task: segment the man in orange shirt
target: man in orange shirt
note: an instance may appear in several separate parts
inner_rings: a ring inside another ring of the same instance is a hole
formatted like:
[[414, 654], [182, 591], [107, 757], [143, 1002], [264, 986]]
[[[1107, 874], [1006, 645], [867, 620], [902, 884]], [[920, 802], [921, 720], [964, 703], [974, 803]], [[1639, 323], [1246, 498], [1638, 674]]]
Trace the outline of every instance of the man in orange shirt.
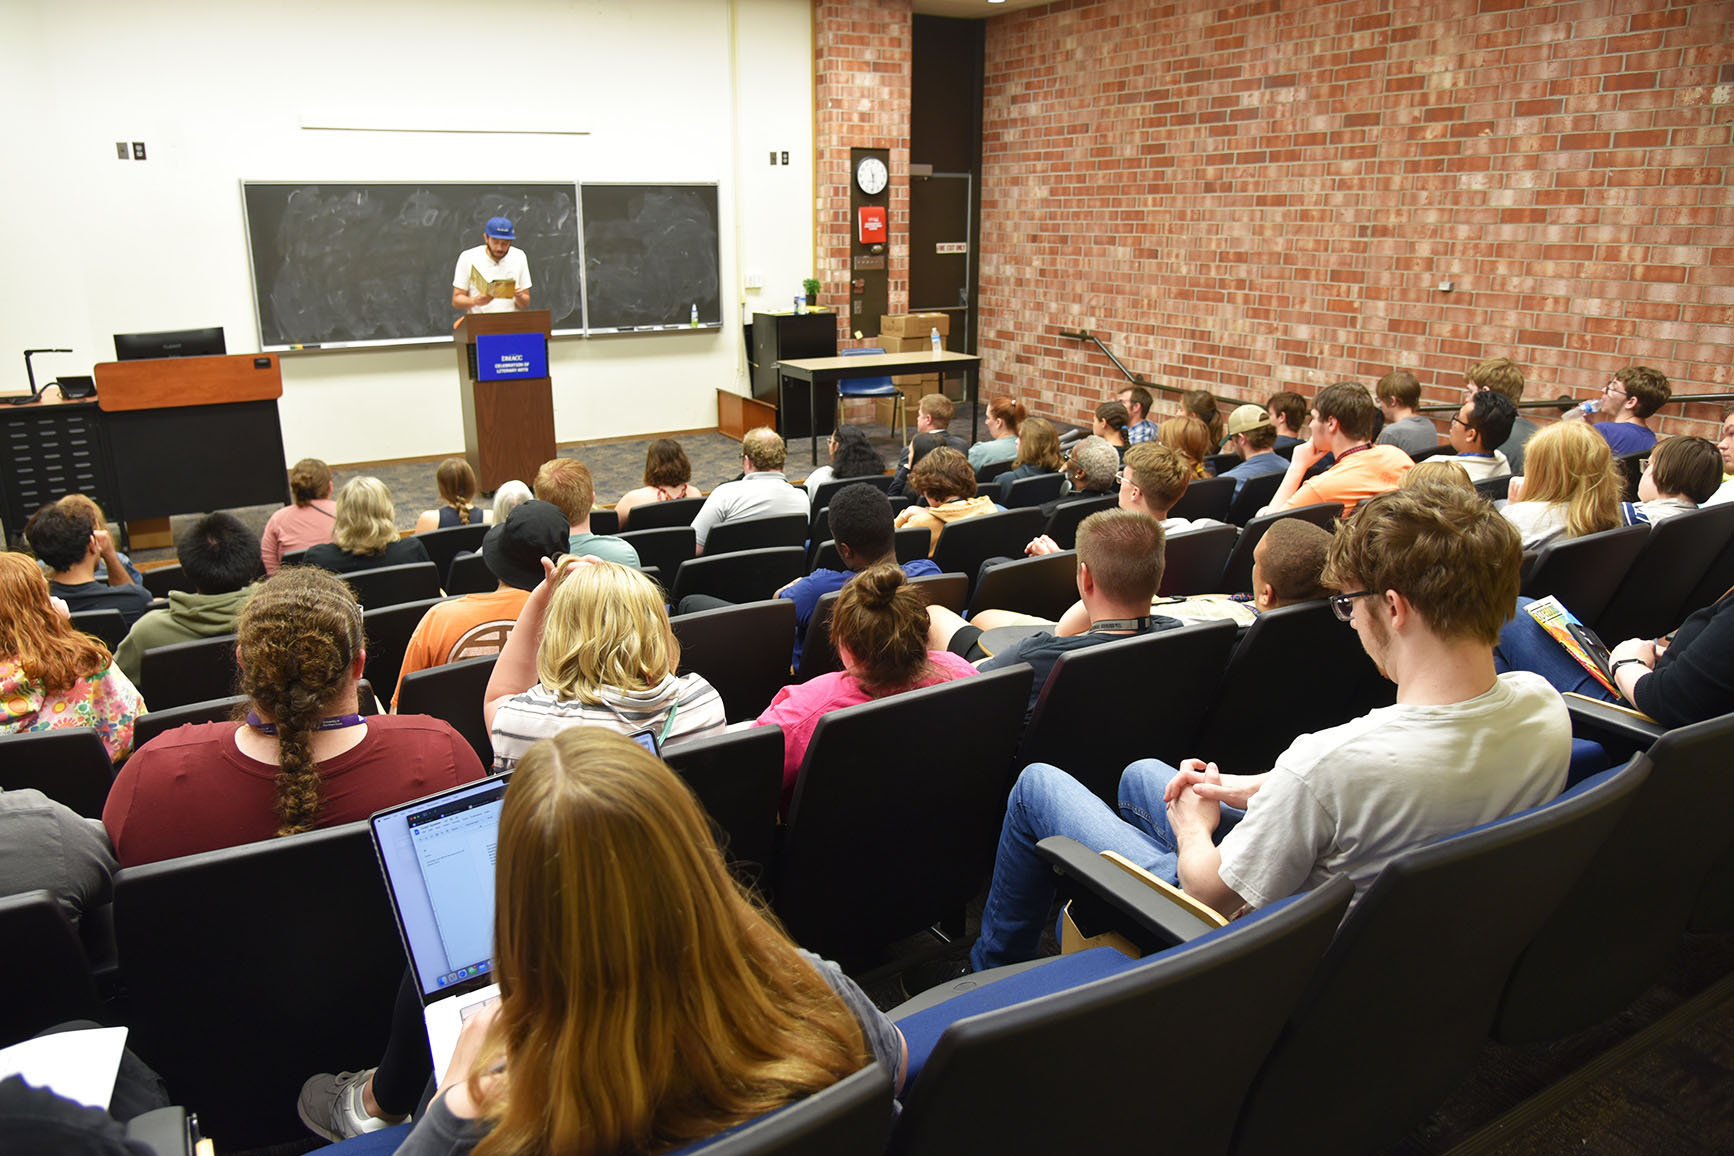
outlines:
[[[1310, 439], [1295, 448], [1283, 482], [1261, 514], [1326, 502], [1341, 502], [1344, 517], [1363, 499], [1398, 488], [1403, 474], [1414, 464], [1410, 456], [1394, 445], [1371, 445], [1378, 409], [1370, 392], [1356, 382], [1339, 382], [1319, 391], [1311, 411]], [[1335, 455], [1336, 464], [1314, 479], [1304, 481], [1306, 472], [1328, 453]]]
[[514, 508], [503, 523], [491, 527], [484, 539], [482, 551], [488, 568], [499, 581], [495, 591], [467, 595], [431, 606], [407, 643], [392, 707], [395, 713], [405, 675], [459, 660], [498, 654], [503, 647], [531, 591], [543, 580], [542, 558], [557, 559], [568, 551], [569, 525], [565, 514], [549, 502], [530, 500]]

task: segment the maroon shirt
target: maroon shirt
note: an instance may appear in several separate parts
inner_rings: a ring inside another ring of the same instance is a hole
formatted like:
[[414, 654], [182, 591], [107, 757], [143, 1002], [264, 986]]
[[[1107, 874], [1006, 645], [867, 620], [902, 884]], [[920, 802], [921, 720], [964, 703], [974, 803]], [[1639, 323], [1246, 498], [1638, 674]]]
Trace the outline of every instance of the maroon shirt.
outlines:
[[[103, 821], [122, 868], [276, 837], [279, 821], [273, 807], [277, 766], [247, 758], [235, 746], [234, 735], [240, 724], [230, 722], [182, 726], [159, 736], [135, 752], [120, 769], [103, 809]], [[444, 721], [424, 716], [374, 715], [367, 719], [368, 734], [358, 746], [317, 765], [322, 781], [317, 827], [333, 826], [367, 818], [377, 810], [483, 777], [484, 769], [470, 745]]]

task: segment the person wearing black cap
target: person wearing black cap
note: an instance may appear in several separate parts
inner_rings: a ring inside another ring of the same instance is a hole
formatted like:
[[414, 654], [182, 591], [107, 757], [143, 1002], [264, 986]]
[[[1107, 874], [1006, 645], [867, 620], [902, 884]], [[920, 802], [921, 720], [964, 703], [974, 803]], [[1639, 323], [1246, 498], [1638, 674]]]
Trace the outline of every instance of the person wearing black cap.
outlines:
[[532, 282], [527, 260], [522, 250], [514, 247], [515, 235], [513, 221], [497, 215], [487, 221], [483, 229], [484, 244], [463, 251], [458, 258], [453, 278], [452, 307], [472, 313], [505, 312], [529, 307]]
[[395, 712], [405, 675], [459, 660], [498, 654], [504, 646], [531, 590], [543, 580], [542, 558], [556, 559], [568, 551], [568, 525], [564, 514], [549, 502], [530, 500], [514, 508], [503, 523], [493, 526], [484, 538], [482, 553], [489, 569], [499, 581], [495, 591], [471, 594], [436, 604], [428, 610], [408, 641], [392, 703]]

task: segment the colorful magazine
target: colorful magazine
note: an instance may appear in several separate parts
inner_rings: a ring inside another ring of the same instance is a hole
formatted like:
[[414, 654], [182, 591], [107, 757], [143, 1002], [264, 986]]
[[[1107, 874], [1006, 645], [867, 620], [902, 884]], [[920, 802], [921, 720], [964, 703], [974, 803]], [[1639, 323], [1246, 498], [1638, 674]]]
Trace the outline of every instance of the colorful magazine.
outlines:
[[1588, 672], [1618, 698], [1623, 697], [1613, 677], [1607, 649], [1600, 639], [1553, 595], [1529, 603], [1525, 608], [1532, 618], [1551, 636]]

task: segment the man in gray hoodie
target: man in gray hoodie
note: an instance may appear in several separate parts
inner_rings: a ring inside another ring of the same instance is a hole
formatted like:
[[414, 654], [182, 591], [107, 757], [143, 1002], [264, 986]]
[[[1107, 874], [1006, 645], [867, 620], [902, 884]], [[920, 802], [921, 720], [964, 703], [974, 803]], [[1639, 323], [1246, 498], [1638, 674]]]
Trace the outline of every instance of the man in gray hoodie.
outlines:
[[258, 537], [233, 515], [217, 512], [197, 519], [176, 538], [176, 552], [181, 565], [198, 592], [171, 591], [168, 608], [149, 611], [137, 621], [115, 652], [115, 662], [134, 684], [139, 686], [143, 654], [146, 649], [233, 633], [238, 616], [251, 596], [261, 569]]

